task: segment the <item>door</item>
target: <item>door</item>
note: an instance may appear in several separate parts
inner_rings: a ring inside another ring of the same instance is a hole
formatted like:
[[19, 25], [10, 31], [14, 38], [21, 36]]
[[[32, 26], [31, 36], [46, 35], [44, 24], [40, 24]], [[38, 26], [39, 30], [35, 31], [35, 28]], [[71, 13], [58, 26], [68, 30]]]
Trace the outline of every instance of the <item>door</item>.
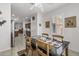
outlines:
[[15, 43], [13, 42], [15, 42], [14, 37], [15, 39], [14, 34], [14, 20], [11, 20], [11, 47], [14, 47]]

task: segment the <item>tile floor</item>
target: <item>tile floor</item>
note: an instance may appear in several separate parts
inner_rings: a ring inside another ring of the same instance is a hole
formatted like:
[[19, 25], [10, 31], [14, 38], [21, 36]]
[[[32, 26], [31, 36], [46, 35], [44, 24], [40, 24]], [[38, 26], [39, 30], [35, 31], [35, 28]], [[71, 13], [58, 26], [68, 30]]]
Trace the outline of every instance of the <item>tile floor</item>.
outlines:
[[23, 49], [25, 49], [25, 39], [23, 39], [23, 34], [19, 34], [19, 36], [15, 38], [15, 47], [10, 49], [11, 50], [3, 51], [5, 52], [0, 52], [0, 56], [18, 56], [17, 53], [19, 51]]
[[[25, 49], [25, 39], [23, 39], [23, 35], [21, 34], [19, 34], [19, 36], [15, 38], [15, 47], [10, 49], [11, 50], [3, 51], [5, 52], [0, 52], [0, 56], [18, 56], [17, 52], [21, 50]], [[69, 50], [69, 56], [79, 56], [79, 53], [77, 52], [76, 52]]]

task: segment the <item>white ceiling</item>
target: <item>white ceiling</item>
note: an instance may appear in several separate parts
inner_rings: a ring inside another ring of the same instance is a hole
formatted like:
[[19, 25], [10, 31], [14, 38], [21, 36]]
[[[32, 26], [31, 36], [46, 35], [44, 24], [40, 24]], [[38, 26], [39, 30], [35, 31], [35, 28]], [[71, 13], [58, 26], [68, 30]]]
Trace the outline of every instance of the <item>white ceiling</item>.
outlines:
[[[36, 14], [36, 10], [30, 10], [31, 6], [32, 6], [31, 3], [12, 3], [11, 6], [12, 14], [15, 14], [16, 16], [17, 17], [22, 18], [33, 15], [34, 14]], [[55, 10], [55, 9], [60, 7], [64, 5], [64, 3], [42, 3], [44, 11], [43, 13], [45, 13]]]

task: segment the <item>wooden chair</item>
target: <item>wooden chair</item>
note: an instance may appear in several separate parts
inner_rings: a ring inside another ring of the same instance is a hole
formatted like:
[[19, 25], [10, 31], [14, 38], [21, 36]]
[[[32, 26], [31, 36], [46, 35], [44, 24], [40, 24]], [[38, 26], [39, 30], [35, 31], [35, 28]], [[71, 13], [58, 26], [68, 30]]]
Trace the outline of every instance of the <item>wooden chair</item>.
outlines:
[[32, 50], [31, 43], [31, 37], [27, 37], [26, 40], [26, 49], [28, 55], [29, 50]]
[[49, 36], [48, 33], [42, 33], [42, 37], [44, 35]]
[[31, 37], [27, 37], [26, 40], [26, 46], [29, 46], [31, 49]]
[[43, 41], [39, 40], [36, 40], [36, 47], [38, 55], [45, 56], [49, 56], [49, 45]]
[[[53, 37], [53, 39], [57, 40], [63, 42], [63, 38], [65, 38], [61, 35], [52, 35]], [[58, 39], [56, 39], [56, 38], [57, 38]]]
[[[63, 38], [65, 38], [61, 35], [53, 35], [53, 41], [58, 43], [61, 44], [61, 46], [57, 47], [55, 47], [55, 51], [56, 49], [55, 53], [56, 51], [55, 55], [59, 55], [61, 56], [63, 52], [62, 45], [61, 42], [62, 44], [63, 42]], [[62, 49], [60, 53], [60, 54], [57, 53], [57, 50], [59, 50]]]

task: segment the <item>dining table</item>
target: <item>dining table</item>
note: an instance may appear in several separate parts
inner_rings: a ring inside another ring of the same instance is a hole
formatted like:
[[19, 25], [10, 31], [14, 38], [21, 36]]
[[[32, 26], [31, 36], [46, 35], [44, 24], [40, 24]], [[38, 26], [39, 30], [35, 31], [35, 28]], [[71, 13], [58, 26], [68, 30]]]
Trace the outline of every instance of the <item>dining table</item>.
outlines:
[[59, 43], [53, 41], [53, 39], [49, 37], [45, 37], [38, 35], [34, 35], [36, 36], [32, 36], [32, 41], [31, 41], [33, 49], [34, 48], [36, 48], [36, 40], [39, 40], [44, 42], [45, 43], [49, 44], [52, 51], [50, 51], [52, 57], [53, 56], [61, 56], [59, 55], [63, 56], [62, 55], [65, 51], [65, 55], [68, 56], [68, 51], [69, 43], [71, 42], [67, 41], [62, 40], [64, 41]]

